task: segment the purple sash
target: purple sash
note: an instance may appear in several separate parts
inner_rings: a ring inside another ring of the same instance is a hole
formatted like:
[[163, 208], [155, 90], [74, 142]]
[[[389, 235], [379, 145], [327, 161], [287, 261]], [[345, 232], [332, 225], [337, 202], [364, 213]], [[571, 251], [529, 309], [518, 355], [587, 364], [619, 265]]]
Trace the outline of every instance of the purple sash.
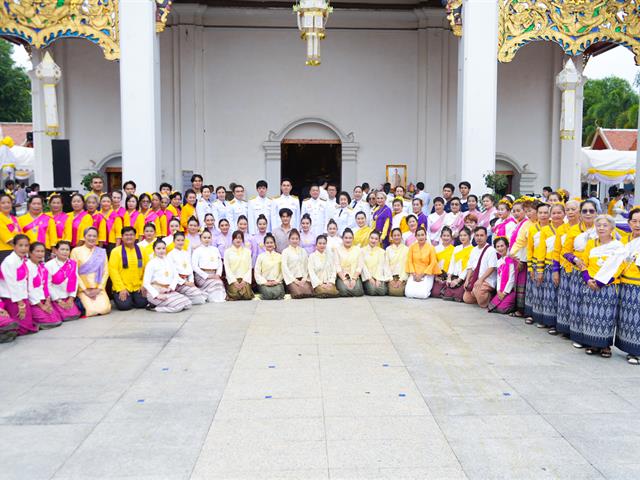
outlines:
[[52, 218], [44, 214], [41, 214], [30, 223], [24, 226], [23, 230], [25, 233], [33, 229], [34, 229], [37, 236], [37, 241], [45, 244], [48, 224], [51, 219]]
[[481, 214], [479, 218], [478, 219], [478, 226], [484, 226], [486, 229], [489, 226], [491, 218], [494, 214], [497, 208], [493, 207]]
[[104, 268], [106, 257], [106, 253], [104, 249], [99, 247], [95, 247], [89, 259], [81, 265], [79, 265], [78, 272], [81, 275], [87, 275], [91, 273], [95, 273], [95, 280], [97, 284], [101, 284], [104, 273]]
[[51, 276], [52, 283], [56, 285], [61, 285], [68, 278], [68, 282], [66, 288], [67, 293], [74, 293], [77, 289], [76, 261], [68, 259], [60, 268], [56, 273]]

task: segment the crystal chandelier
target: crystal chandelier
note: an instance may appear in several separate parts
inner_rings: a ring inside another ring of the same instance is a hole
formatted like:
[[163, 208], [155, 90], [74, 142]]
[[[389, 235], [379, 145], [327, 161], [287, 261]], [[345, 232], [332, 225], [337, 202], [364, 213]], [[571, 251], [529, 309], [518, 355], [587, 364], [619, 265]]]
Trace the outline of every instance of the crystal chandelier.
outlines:
[[329, 15], [333, 10], [328, 0], [301, 0], [292, 8], [297, 15], [298, 28], [301, 32], [301, 38], [307, 42], [307, 56], [306, 65], [313, 66], [320, 65], [320, 42], [325, 36], [325, 27]]

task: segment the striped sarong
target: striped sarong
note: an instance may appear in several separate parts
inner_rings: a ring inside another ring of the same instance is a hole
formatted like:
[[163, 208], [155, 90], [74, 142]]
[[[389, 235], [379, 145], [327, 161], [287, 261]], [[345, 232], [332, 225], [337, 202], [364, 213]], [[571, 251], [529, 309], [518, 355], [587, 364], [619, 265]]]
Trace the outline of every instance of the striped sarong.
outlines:
[[583, 282], [581, 290], [580, 314], [576, 320], [572, 318], [571, 329], [571, 340], [590, 347], [605, 348], [613, 344], [615, 328], [617, 320], [619, 303], [617, 285], [608, 285], [596, 291], [589, 289]]

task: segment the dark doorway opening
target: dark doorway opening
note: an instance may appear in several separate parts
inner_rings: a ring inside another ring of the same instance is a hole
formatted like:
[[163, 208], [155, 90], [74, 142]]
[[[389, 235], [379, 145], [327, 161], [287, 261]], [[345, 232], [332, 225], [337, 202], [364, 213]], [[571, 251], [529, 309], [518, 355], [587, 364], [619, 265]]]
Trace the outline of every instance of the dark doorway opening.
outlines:
[[308, 197], [309, 186], [321, 178], [325, 178], [329, 181], [337, 184], [340, 192], [341, 176], [341, 145], [338, 141], [328, 140], [285, 140], [281, 143], [281, 178], [290, 178], [293, 184], [293, 189], [292, 193], [302, 199]]

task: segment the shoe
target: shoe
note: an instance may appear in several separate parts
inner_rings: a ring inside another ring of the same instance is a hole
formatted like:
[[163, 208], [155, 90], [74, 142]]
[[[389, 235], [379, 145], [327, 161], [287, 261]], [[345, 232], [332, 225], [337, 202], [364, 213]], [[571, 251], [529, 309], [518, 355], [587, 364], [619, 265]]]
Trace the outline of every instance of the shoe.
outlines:
[[573, 342], [572, 345], [574, 348], [581, 349], [585, 347], [581, 344], [577, 342]]
[[557, 328], [552, 327], [548, 330], [548, 334], [553, 335], [557, 335], [560, 333], [555, 329]]
[[540, 329], [548, 328], [547, 326], [540, 323], [538, 323], [537, 322], [536, 327]]

